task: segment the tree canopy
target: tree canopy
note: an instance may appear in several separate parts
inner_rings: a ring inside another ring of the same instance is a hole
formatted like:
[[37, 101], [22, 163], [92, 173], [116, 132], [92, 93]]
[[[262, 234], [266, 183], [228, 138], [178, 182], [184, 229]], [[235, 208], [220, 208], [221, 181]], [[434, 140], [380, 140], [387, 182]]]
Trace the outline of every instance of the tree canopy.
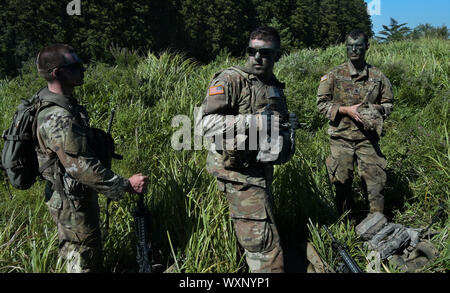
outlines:
[[111, 46], [136, 50], [157, 52], [168, 49], [186, 52], [188, 56], [207, 62], [224, 49], [236, 56], [241, 56], [248, 41], [249, 32], [261, 25], [274, 25], [281, 31], [285, 51], [295, 48], [314, 47], [325, 47], [344, 41], [346, 33], [353, 28], [362, 28], [372, 37], [372, 26], [364, 0], [125, 0], [107, 0], [89, 1], [81, 0], [81, 15], [67, 15], [66, 8], [70, 1], [44, 0], [5, 0], [0, 2], [0, 77], [7, 75], [16, 75], [24, 62], [35, 57], [41, 48], [52, 43], [67, 43], [73, 46], [84, 60], [112, 61], [113, 57], [110, 51]]

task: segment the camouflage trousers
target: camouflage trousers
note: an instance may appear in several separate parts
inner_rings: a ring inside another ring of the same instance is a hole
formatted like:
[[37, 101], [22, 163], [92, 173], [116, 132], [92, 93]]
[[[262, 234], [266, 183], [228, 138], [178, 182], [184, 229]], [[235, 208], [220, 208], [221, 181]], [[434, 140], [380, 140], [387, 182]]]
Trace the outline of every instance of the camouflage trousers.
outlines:
[[98, 198], [96, 194], [90, 194], [83, 197], [71, 197], [71, 199], [63, 199], [56, 191], [51, 194], [50, 198], [46, 203], [49, 211], [58, 229], [59, 249], [59, 256], [67, 263], [67, 273], [85, 273], [100, 272], [102, 267], [102, 255], [101, 234], [99, 226], [99, 211]]
[[251, 273], [280, 273], [284, 272], [284, 259], [280, 239], [272, 211], [272, 199], [270, 189], [252, 185], [218, 179], [217, 181], [220, 189], [224, 192], [228, 200], [230, 215], [232, 219], [236, 236], [239, 243], [245, 250], [246, 260]]
[[330, 140], [331, 153], [326, 162], [327, 167], [330, 180], [336, 188], [336, 203], [338, 211], [341, 215], [346, 208], [352, 208], [353, 202], [351, 197], [353, 177], [353, 171], [355, 160], [358, 167], [358, 173], [362, 180], [364, 190], [367, 194], [369, 203], [370, 213], [379, 212], [383, 213], [384, 209], [384, 199], [383, 192], [386, 182], [386, 159], [381, 152], [379, 145], [368, 140], [352, 141], [340, 138], [332, 138]]

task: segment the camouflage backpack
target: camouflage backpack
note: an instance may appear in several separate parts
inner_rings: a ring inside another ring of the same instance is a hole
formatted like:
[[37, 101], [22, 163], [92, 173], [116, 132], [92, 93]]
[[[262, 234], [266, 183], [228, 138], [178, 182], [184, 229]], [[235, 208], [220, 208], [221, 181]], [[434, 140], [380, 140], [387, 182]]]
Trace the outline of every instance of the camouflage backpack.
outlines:
[[39, 112], [42, 108], [55, 104], [70, 111], [70, 104], [65, 98], [52, 98], [40, 99], [39, 94], [43, 88], [30, 99], [22, 99], [15, 114], [14, 115], [10, 127], [3, 132], [2, 137], [5, 141], [2, 152], [0, 168], [4, 170], [10, 182], [15, 188], [24, 190], [30, 188], [35, 182], [39, 174], [54, 163], [56, 159], [48, 161], [45, 165], [39, 168], [36, 151], [38, 145], [36, 137], [36, 119]]

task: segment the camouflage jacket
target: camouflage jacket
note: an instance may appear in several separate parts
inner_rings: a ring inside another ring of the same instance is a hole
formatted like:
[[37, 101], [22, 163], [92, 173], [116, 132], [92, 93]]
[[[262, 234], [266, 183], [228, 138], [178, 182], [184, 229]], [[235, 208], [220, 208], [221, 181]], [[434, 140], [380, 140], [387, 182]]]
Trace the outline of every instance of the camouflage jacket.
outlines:
[[341, 116], [338, 112], [340, 106], [350, 106], [361, 103], [366, 99], [369, 103], [381, 105], [383, 110], [381, 114], [384, 120], [390, 115], [393, 109], [393, 93], [391, 84], [387, 77], [377, 68], [367, 63], [362, 72], [358, 73], [351, 62], [349, 61], [335, 68], [321, 79], [317, 95], [317, 105], [319, 112], [329, 119], [329, 126], [328, 133], [332, 136], [352, 140], [361, 140], [367, 138], [367, 133], [364, 133], [362, 126], [357, 124], [348, 116]]
[[218, 72], [214, 76], [208, 88], [202, 107], [201, 121], [197, 121], [197, 127], [201, 128], [202, 132], [205, 137], [212, 137], [213, 141], [212, 147], [208, 154], [206, 166], [208, 172], [221, 179], [237, 182], [246, 183], [262, 187], [266, 187], [266, 180], [271, 180], [273, 173], [273, 165], [259, 163], [255, 161], [257, 150], [246, 149], [237, 151], [239, 157], [246, 161], [245, 167], [236, 169], [230, 168], [225, 169], [224, 162], [224, 152], [218, 148], [218, 143], [213, 136], [222, 135], [228, 132], [231, 128], [236, 129], [237, 125], [245, 120], [246, 114], [254, 114], [260, 111], [268, 104], [274, 105], [274, 109], [280, 114], [281, 120], [288, 119], [289, 114], [283, 90], [285, 86], [273, 76], [272, 80], [267, 84], [262, 82], [244, 67], [240, 67], [234, 66]]
[[[89, 117], [84, 107], [78, 104], [76, 100], [70, 97], [63, 97], [69, 99], [71, 107], [71, 112], [57, 105], [42, 106], [37, 118], [37, 136], [39, 144], [38, 155], [39, 167], [43, 166], [47, 161], [57, 156], [62, 166], [60, 171], [64, 176], [64, 185], [69, 196], [81, 197], [99, 192], [114, 200], [120, 199], [129, 187], [129, 181], [103, 166], [89, 145], [89, 141], [92, 141], [92, 133], [89, 124]], [[42, 174], [44, 178], [54, 184], [56, 173], [54, 168], [47, 168]], [[45, 88], [38, 94], [41, 98], [45, 95], [58, 95]]]

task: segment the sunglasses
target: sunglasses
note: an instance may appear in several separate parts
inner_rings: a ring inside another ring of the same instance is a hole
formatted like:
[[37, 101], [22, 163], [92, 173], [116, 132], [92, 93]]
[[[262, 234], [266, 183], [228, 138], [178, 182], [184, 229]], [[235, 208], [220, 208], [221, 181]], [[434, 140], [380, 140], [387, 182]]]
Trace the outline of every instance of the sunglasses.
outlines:
[[61, 68], [63, 68], [73, 71], [80, 69], [78, 70], [83, 70], [84, 68], [82, 63], [80, 62], [75, 62], [73, 63], [65, 64], [61, 66], [59, 67]]
[[252, 47], [247, 47], [246, 51], [249, 56], [256, 56], [256, 55], [259, 51], [260, 56], [264, 58], [272, 57], [278, 50], [267, 48], [261, 48], [257, 49]]
[[59, 68], [63, 68], [71, 71], [80, 70], [84, 71], [84, 68], [81, 60], [77, 60], [74, 62], [65, 64], [58, 66], [53, 67], [53, 68], [48, 70], [49, 73], [51, 73], [54, 69]]
[[367, 46], [364, 44], [360, 45], [349, 45], [345, 46], [348, 47], [346, 48], [350, 50], [357, 49], [363, 49]]

